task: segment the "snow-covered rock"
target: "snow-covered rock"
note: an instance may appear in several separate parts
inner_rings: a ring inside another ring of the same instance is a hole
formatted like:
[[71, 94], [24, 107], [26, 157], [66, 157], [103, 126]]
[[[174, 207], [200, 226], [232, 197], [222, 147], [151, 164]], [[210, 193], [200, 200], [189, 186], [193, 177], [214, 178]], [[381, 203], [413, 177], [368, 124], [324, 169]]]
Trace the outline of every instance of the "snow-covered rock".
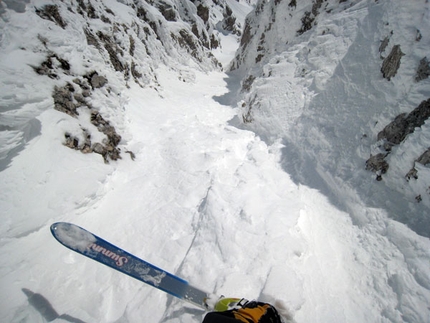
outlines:
[[[125, 0], [121, 1], [36, 1], [8, 1], [0, 3], [3, 11], [0, 22], [2, 30], [1, 54], [2, 92], [0, 101], [5, 110], [3, 116], [1, 138], [2, 145], [1, 158], [1, 169], [6, 168], [12, 158], [30, 140], [39, 133], [36, 116], [53, 105], [72, 116], [79, 116], [78, 107], [86, 107], [104, 114], [110, 114], [105, 110], [108, 105], [115, 109], [124, 107], [120, 92], [132, 82], [147, 87], [159, 88], [156, 70], [161, 64], [175, 70], [178, 77], [186, 83], [195, 79], [190, 69], [197, 69], [205, 72], [222, 68], [210, 50], [220, 46], [220, 32], [216, 26], [225, 19], [226, 2], [201, 1], [194, 3], [187, 1], [158, 1], [152, 2]], [[60, 89], [69, 88], [66, 97], [59, 95]], [[96, 100], [99, 104], [92, 104], [97, 93], [102, 93]], [[91, 84], [92, 90], [84, 87]], [[99, 97], [105, 97], [102, 104]]]
[[[242, 76], [241, 101], [242, 118], [247, 128], [255, 131], [269, 142], [282, 140], [285, 145], [283, 165], [296, 181], [320, 189], [330, 196], [335, 204], [351, 211], [349, 194], [357, 194], [369, 205], [386, 209], [390, 216], [407, 224], [420, 235], [430, 236], [430, 192], [429, 187], [430, 169], [421, 165], [417, 176], [408, 181], [405, 177], [419, 158], [430, 146], [427, 113], [423, 113], [419, 123], [408, 123], [409, 128], [398, 145], [387, 154], [385, 145], [378, 134], [406, 114], [413, 118], [415, 112], [430, 98], [430, 80], [425, 77], [426, 59], [430, 45], [430, 9], [427, 1], [407, 2], [392, 0], [370, 1], [332, 1], [307, 0], [303, 1], [260, 1], [253, 12], [247, 17], [241, 44], [230, 68]], [[380, 155], [385, 165], [369, 166]], [[376, 175], [364, 171], [367, 160], [369, 169], [378, 171]], [[348, 190], [340, 186], [338, 181], [348, 186]]]

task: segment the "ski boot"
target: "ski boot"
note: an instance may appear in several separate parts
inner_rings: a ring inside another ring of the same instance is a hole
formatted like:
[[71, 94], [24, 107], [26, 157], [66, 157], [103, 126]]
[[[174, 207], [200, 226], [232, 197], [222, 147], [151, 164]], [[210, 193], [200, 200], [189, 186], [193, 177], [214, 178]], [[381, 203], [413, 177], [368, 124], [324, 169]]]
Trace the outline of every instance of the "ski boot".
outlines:
[[216, 303], [214, 307], [214, 310], [218, 312], [241, 308], [245, 306], [248, 302], [249, 301], [243, 298], [226, 298], [223, 296], [221, 296]]

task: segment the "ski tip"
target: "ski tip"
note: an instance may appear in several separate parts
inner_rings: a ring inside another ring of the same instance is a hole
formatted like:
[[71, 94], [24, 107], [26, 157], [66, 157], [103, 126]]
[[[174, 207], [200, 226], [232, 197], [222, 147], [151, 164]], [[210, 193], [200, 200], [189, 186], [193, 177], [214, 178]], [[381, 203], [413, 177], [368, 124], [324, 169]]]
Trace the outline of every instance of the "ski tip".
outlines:
[[62, 222], [58, 222], [51, 225], [50, 229], [52, 234], [56, 239], [60, 243], [69, 248], [76, 251], [84, 251], [88, 245], [96, 241], [97, 239], [94, 235], [82, 228], [76, 225], [70, 223]]
[[52, 224], [51, 223], [50, 229], [51, 233], [55, 236], [55, 234], [54, 234], [57, 227], [58, 226], [62, 224], [63, 223], [65, 222], [57, 222]]
[[58, 240], [57, 235], [58, 237], [57, 233], [60, 232], [62, 227], [68, 223], [62, 222], [58, 222], [51, 224], [50, 229], [52, 235]]
[[60, 241], [63, 236], [64, 233], [69, 231], [75, 227], [80, 228], [70, 223], [64, 222], [55, 222], [57, 223], [53, 223], [50, 227], [50, 230], [52, 234], [56, 239]]

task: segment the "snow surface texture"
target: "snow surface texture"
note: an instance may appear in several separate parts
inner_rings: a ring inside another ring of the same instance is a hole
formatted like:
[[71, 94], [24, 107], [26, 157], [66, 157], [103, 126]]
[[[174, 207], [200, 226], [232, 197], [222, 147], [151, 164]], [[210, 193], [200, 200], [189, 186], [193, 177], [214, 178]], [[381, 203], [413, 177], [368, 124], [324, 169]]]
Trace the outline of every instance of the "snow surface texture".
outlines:
[[[333, 10], [312, 29], [286, 44], [287, 30], [280, 29], [265, 42], [274, 46], [253, 70], [256, 78], [249, 90], [261, 99], [261, 110], [253, 109], [254, 123], [241, 125], [243, 107], [237, 108], [231, 89], [237, 87], [236, 79], [221, 72], [202, 46], [196, 48], [197, 56], [174, 40], [180, 29], [192, 30], [182, 18], [167, 23], [160, 11], [146, 4], [145, 11], [161, 22], [159, 40], [151, 30], [145, 46], [136, 41], [135, 56], [124, 50], [118, 58], [122, 63], [134, 61], [143, 77], [130, 77], [116, 69], [108, 52], [87, 44], [84, 28], [112, 36], [113, 30], [104, 20], [74, 15], [78, 6], [61, 2], [60, 11], [68, 25], [64, 29], [52, 21], [38, 17], [34, 10], [51, 1], [33, 1], [11, 10], [2, 5], [0, 68], [1, 130], [0, 214], [1, 218], [0, 315], [5, 322], [201, 322], [204, 312], [64, 248], [50, 235], [49, 228], [54, 221], [71, 221], [136, 255], [215, 294], [268, 301], [287, 307], [297, 322], [430, 322], [430, 241], [394, 219], [388, 206], [395, 204], [403, 209], [427, 212], [426, 203], [402, 206], [397, 190], [388, 191], [363, 179], [375, 176], [361, 170], [370, 153], [352, 139], [361, 130], [369, 142], [384, 125], [373, 125], [384, 115], [387, 122], [406, 108], [405, 102], [419, 103], [428, 83], [418, 83], [421, 90], [407, 88], [398, 94], [385, 79], [373, 86], [362, 78], [364, 71], [380, 72], [374, 61], [367, 61], [366, 52], [349, 52], [350, 46], [365, 46], [368, 39], [379, 41], [386, 18], [394, 27], [411, 21], [417, 9], [428, 18], [428, 4], [417, 0], [412, 7], [397, 1], [345, 1]], [[77, 118], [54, 109], [53, 86], [63, 86], [93, 70], [107, 78], [109, 84], [93, 90], [88, 104], [103, 115], [122, 137], [118, 148], [133, 152], [134, 160], [122, 152], [122, 159], [105, 164], [98, 154], [82, 154], [63, 145], [67, 131], [83, 141], [82, 128], [102, 143], [105, 136], [89, 121], [89, 106], [79, 106]], [[115, 42], [130, 47], [130, 35], [136, 38], [147, 22], [138, 22], [131, 1], [93, 1], [97, 13], [117, 23]], [[224, 15], [212, 7], [210, 28], [223, 46], [212, 51], [225, 67], [229, 61], [237, 38], [218, 26]], [[59, 78], [37, 75], [31, 66], [40, 66], [49, 50], [70, 61], [71, 71], [64, 73], [58, 60], [53, 68]], [[227, 0], [241, 22], [250, 7]], [[300, 30], [301, 16], [280, 7], [275, 11], [285, 19], [291, 14]], [[354, 191], [354, 182], [370, 189], [367, 199]], [[272, 20], [261, 9], [262, 1], [257, 7], [261, 26]], [[364, 131], [362, 120], [369, 110], [376, 111]], [[190, 7], [179, 12], [196, 14], [197, 8], [189, 2], [180, 2]], [[407, 73], [400, 70], [391, 82], [401, 82]], [[352, 116], [344, 115], [343, 104], [353, 105]], [[311, 1], [303, 1], [301, 9], [301, 13], [311, 9]], [[333, 93], [339, 93], [337, 105], [332, 105]], [[422, 28], [423, 39], [428, 43], [427, 29]], [[383, 106], [394, 106], [393, 110], [377, 110]], [[256, 64], [245, 59], [242, 67]], [[384, 207], [379, 204], [382, 195], [387, 201]], [[168, 2], [178, 11], [179, 2]], [[402, 45], [402, 52], [415, 50]], [[198, 29], [205, 25], [197, 18]], [[402, 61], [401, 68], [413, 63]], [[389, 158], [400, 157], [396, 151]], [[222, 105], [231, 100], [234, 106]], [[352, 157], [354, 150], [361, 160]], [[406, 100], [393, 105], [401, 97]], [[390, 34], [388, 25], [383, 34]], [[374, 101], [362, 101], [367, 96]]]
[[[428, 122], [419, 127], [402, 142], [392, 148], [386, 159], [390, 167], [375, 182], [376, 174], [365, 170], [364, 165], [371, 155], [386, 154], [383, 141], [378, 141], [378, 133], [401, 113], [409, 113], [422, 102], [430, 98], [430, 78], [416, 82], [416, 73], [421, 60], [430, 54], [430, 4], [426, 1], [345, 1], [297, 1], [297, 6], [292, 6], [293, 1], [258, 2], [257, 9], [247, 18], [248, 42], [243, 41], [232, 67], [245, 71], [241, 106], [243, 115], [248, 124], [246, 128], [254, 131], [268, 143], [280, 140], [285, 146], [282, 165], [295, 181], [322, 190], [334, 204], [350, 213], [355, 223], [368, 223], [366, 212], [357, 207], [356, 198], [370, 206], [386, 209], [389, 216], [408, 225], [419, 234], [430, 237], [430, 169], [415, 161], [430, 147]], [[384, 60], [399, 45], [403, 55], [396, 75], [387, 80], [380, 71]], [[304, 33], [303, 17], [312, 11], [313, 22]], [[406, 180], [406, 174], [415, 167], [417, 178]]]

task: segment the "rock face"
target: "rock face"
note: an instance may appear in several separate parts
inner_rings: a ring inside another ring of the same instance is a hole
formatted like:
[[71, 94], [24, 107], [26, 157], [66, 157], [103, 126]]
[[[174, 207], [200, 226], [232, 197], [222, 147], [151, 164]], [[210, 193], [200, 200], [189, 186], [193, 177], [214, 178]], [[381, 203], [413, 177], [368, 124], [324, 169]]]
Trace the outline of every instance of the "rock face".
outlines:
[[104, 76], [101, 76], [96, 72], [90, 74], [90, 83], [93, 89], [100, 88], [104, 86], [108, 81]]
[[385, 174], [389, 168], [389, 164], [385, 161], [385, 156], [386, 158], [387, 154], [380, 153], [370, 157], [366, 162], [366, 169], [374, 172], [378, 174], [378, 180], [382, 179], [381, 178], [380, 174]]
[[[386, 173], [389, 167], [388, 163], [385, 159], [390, 153], [393, 147], [402, 143], [408, 135], [413, 133], [418, 128], [422, 126], [430, 117], [430, 98], [424, 101], [409, 114], [403, 113], [399, 115], [381, 131], [378, 133], [377, 140], [383, 142], [382, 146], [386, 153], [380, 153], [370, 157], [366, 162], [366, 169], [374, 172], [378, 174], [377, 179], [380, 180], [382, 179], [381, 175]], [[426, 165], [430, 163], [430, 149], [422, 154], [416, 161], [422, 165]], [[408, 181], [412, 178], [418, 179], [418, 171], [413, 167], [405, 176]]]
[[241, 26], [237, 24], [236, 18], [233, 13], [232, 9], [227, 5], [226, 5], [224, 9], [223, 14], [222, 28], [226, 31], [231, 32], [235, 34], [240, 36], [241, 34]]
[[55, 87], [53, 95], [54, 103], [54, 108], [59, 111], [63, 112], [69, 115], [74, 117], [78, 115], [77, 109], [78, 105], [74, 103], [73, 98], [73, 94], [74, 90], [73, 85], [69, 84], [63, 87]]
[[[315, 0], [312, 5], [312, 7], [310, 11], [306, 11], [301, 19], [302, 24], [301, 28], [297, 31], [298, 35], [300, 35], [310, 30], [313, 26], [315, 22], [315, 20], [319, 13], [319, 9], [320, 9], [323, 3], [323, 0]], [[296, 4], [294, 4], [294, 7], [296, 7]]]
[[[35, 72], [40, 75], [45, 75], [53, 79], [58, 79], [58, 73], [64, 73], [68, 74], [70, 70], [70, 64], [64, 59], [60, 57], [54, 53], [50, 53], [46, 59], [46, 60], [41, 63], [40, 66], [36, 67], [32, 66]], [[41, 40], [42, 42], [42, 39], [38, 38]]]
[[385, 127], [378, 135], [377, 140], [386, 140], [389, 144], [396, 145], [400, 144], [406, 137], [409, 134], [413, 133], [417, 127], [421, 127], [424, 123], [430, 116], [430, 99], [421, 102], [421, 104], [411, 112], [408, 114], [403, 113], [396, 117], [395, 120]]
[[74, 83], [79, 85], [81, 92], [69, 83], [63, 87], [55, 87], [53, 97], [56, 110], [63, 112], [73, 117], [77, 117], [79, 114], [77, 109], [81, 107], [91, 110], [90, 122], [101, 132], [106, 135], [106, 139], [101, 143], [92, 143], [90, 134], [86, 129], [82, 129], [82, 134], [78, 137], [68, 133], [65, 134], [65, 141], [64, 145], [70, 148], [78, 150], [84, 153], [89, 153], [94, 152], [103, 156], [105, 163], [107, 163], [111, 160], [116, 160], [121, 158], [118, 146], [122, 138], [117, 133], [114, 127], [110, 125], [109, 121], [105, 120], [100, 113], [93, 108], [85, 99], [91, 95], [89, 89], [89, 85], [85, 82], [85, 78], [90, 81], [93, 89], [100, 88], [107, 84], [107, 80], [104, 76], [99, 76], [97, 72], [93, 72], [85, 76], [84, 80], [75, 79]]
[[416, 74], [415, 79], [417, 82], [427, 79], [430, 75], [430, 64], [426, 56], [424, 58], [420, 60], [420, 63], [417, 70]]
[[[426, 166], [430, 164], [430, 148], [424, 152], [415, 162], [420, 164]], [[407, 173], [405, 177], [407, 181], [411, 180], [412, 178], [416, 180], [418, 179], [418, 171], [415, 166]]]
[[[100, 57], [116, 71], [123, 73], [125, 82], [131, 79], [143, 87], [157, 82], [155, 72], [157, 65], [161, 63], [171, 68], [180, 70], [182, 65], [189, 65], [191, 56], [191, 61], [202, 69], [207, 71], [221, 67], [210, 51], [219, 46], [219, 37], [215, 26], [221, 21], [227, 30], [239, 33], [233, 13], [224, 0], [213, 2], [209, 0], [205, 0], [194, 3], [182, 0], [159, 0], [148, 2], [129, 0], [120, 1], [124, 12], [131, 16], [131, 20], [125, 21], [119, 16], [102, 1], [81, 1], [68, 3], [60, 2], [54, 5], [48, 4], [34, 9], [35, 13], [41, 18], [52, 22], [63, 29], [71, 28], [67, 22], [81, 20], [83, 28], [81, 32], [85, 37], [89, 46], [93, 46], [100, 52]], [[46, 67], [42, 64], [37, 73], [47, 75]], [[53, 59], [59, 59], [54, 54], [44, 65], [50, 65]], [[45, 46], [49, 46], [49, 36], [43, 36], [45, 40]], [[52, 73], [49, 77], [56, 78], [58, 74]]]
[[99, 131], [105, 134], [107, 138], [103, 142], [103, 146], [99, 143], [96, 144], [96, 147], [93, 146], [93, 151], [102, 155], [105, 161], [108, 162], [108, 157], [112, 160], [116, 160], [121, 158], [120, 151], [117, 147], [121, 140], [121, 136], [117, 134], [117, 133], [114, 127], [110, 125], [109, 121], [107, 121], [102, 117], [100, 113], [96, 111], [91, 111], [91, 123], [97, 127]]
[[401, 50], [399, 45], [395, 45], [392, 49], [389, 55], [384, 59], [381, 70], [383, 77], [389, 80], [396, 75], [399, 68], [401, 59], [404, 54]]
[[417, 162], [425, 166], [429, 164], [430, 164], [430, 148], [422, 154], [417, 160]]
[[41, 18], [49, 20], [54, 22], [58, 25], [64, 29], [67, 25], [67, 24], [63, 19], [59, 11], [59, 9], [57, 5], [51, 5], [47, 4], [40, 8], [35, 8], [36, 12]]
[[[22, 50], [27, 50], [45, 57], [38, 66], [32, 66], [39, 60], [33, 60], [30, 66], [42, 79], [47, 77], [52, 80], [52, 96], [54, 108], [74, 118], [79, 126], [64, 134], [64, 145], [85, 153], [95, 152], [102, 155], [106, 162], [120, 158], [120, 150], [121, 136], [106, 117], [106, 109], [115, 109], [113, 102], [121, 102], [118, 89], [122, 86], [130, 87], [131, 81], [142, 87], [160, 88], [156, 72], [159, 65], [164, 65], [178, 73], [178, 78], [186, 82], [193, 80], [192, 73], [183, 75], [184, 66], [190, 66], [205, 71], [218, 70], [222, 67], [211, 53], [211, 49], [218, 47], [220, 42], [219, 32], [229, 32], [240, 33], [235, 16], [224, 0], [200, 0], [196, 1], [176, 0], [159, 0], [151, 1], [123, 0], [111, 3], [100, 0], [55, 1], [51, 4], [38, 4], [32, 7], [29, 0], [0, 0], [0, 14], [5, 14], [9, 9], [20, 13], [25, 12], [33, 15], [39, 30], [47, 31], [36, 36], [40, 43], [36, 48], [23, 48], [28, 44], [21, 44]], [[70, 54], [70, 46], [83, 41], [71, 59]], [[94, 107], [91, 102], [100, 105], [100, 97], [106, 97], [107, 105]], [[81, 127], [80, 123], [88, 124], [88, 115], [93, 126]], [[105, 140], [93, 139], [104, 135]], [[103, 74], [99, 71], [104, 62]], [[101, 132], [96, 137], [92, 131]], [[134, 154], [129, 150], [130, 155], [134, 158]]]
[[[111, 160], [116, 160], [121, 159], [119, 145], [121, 140], [121, 136], [116, 131], [109, 121], [105, 120], [100, 113], [86, 100], [92, 96], [92, 91], [103, 88], [108, 82], [107, 78], [94, 71], [92, 71], [82, 76], [78, 76], [73, 80], [74, 86], [71, 82], [63, 86], [55, 86], [53, 92], [52, 96], [54, 103], [54, 108], [58, 111], [65, 113], [74, 118], [78, 118], [79, 114], [78, 109], [82, 108], [90, 110], [91, 115], [90, 122], [102, 133], [106, 136], [102, 143], [92, 143], [91, 135], [87, 129], [82, 128], [80, 134], [65, 133], [65, 138], [64, 145], [69, 148], [81, 151], [83, 153], [89, 153], [94, 152], [103, 156], [105, 163], [107, 163]], [[40, 75], [47, 76], [53, 79], [59, 79], [62, 73], [69, 75], [71, 67], [69, 63], [55, 54], [50, 54], [45, 61], [43, 61], [39, 67], [33, 67], [34, 71]]]

